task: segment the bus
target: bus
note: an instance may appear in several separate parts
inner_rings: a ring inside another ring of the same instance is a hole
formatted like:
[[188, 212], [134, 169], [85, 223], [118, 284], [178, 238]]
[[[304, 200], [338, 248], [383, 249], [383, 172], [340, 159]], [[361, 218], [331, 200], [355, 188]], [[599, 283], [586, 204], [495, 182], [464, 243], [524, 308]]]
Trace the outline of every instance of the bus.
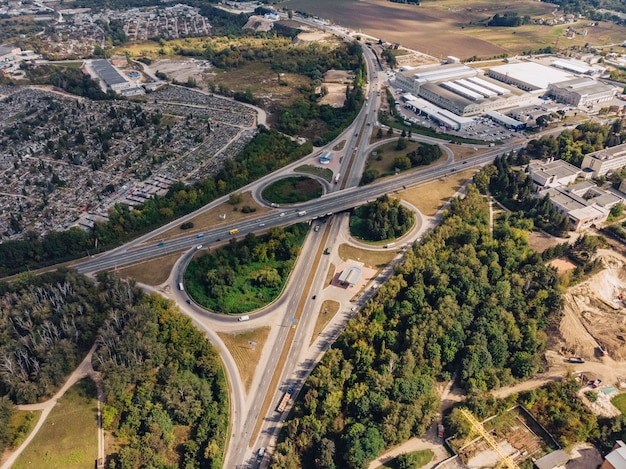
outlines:
[[238, 233], [239, 231], [239, 230], [235, 228], [236, 229], [231, 229], [229, 232], [230, 235], [234, 235]]

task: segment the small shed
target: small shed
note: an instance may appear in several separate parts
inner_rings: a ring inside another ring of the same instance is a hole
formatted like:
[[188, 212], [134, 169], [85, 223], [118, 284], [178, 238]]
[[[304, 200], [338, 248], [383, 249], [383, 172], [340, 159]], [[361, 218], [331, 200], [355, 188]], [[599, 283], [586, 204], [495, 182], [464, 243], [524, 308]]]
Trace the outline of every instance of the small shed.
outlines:
[[569, 461], [570, 457], [565, 451], [561, 450], [557, 450], [542, 457], [534, 461], [534, 463], [537, 469], [553, 469], [564, 468], [566, 463]]

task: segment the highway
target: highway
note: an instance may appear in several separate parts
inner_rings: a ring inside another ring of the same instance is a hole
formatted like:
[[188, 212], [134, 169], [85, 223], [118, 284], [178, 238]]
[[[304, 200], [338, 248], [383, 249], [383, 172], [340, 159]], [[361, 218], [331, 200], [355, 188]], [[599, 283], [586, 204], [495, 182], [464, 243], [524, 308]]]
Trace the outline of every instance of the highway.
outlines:
[[[283, 295], [269, 307], [253, 315], [246, 328], [250, 329], [260, 317], [274, 315], [279, 326], [274, 328], [264, 348], [262, 359], [257, 368], [257, 386], [246, 396], [237, 368], [227, 349], [211, 328], [218, 326], [238, 329], [241, 325], [236, 318], [208, 312], [193, 304], [186, 304], [187, 294], [176, 289], [186, 266], [200, 244], [206, 247], [273, 227], [311, 221], [332, 214], [337, 214], [403, 188], [444, 177], [454, 172], [491, 163], [496, 156], [524, 147], [526, 142], [509, 143], [491, 148], [483, 154], [456, 163], [450, 149], [442, 147], [448, 155], [444, 164], [399, 174], [376, 184], [358, 187], [367, 158], [372, 125], [377, 119], [377, 110], [381, 97], [377, 95], [384, 77], [371, 50], [363, 48], [369, 79], [367, 98], [355, 121], [334, 141], [316, 153], [333, 148], [337, 142], [345, 140], [344, 153], [338, 173], [342, 175], [337, 184], [330, 183], [328, 192], [318, 199], [288, 207], [277, 207], [268, 215], [191, 235], [183, 235], [173, 240], [159, 241], [158, 235], [225, 201], [224, 197], [194, 212], [112, 251], [88, 258], [74, 266], [82, 274], [90, 274], [176, 252], [183, 252], [170, 277], [173, 297], [198, 326], [206, 331], [223, 355], [231, 390], [231, 438], [226, 452], [224, 467], [256, 467], [269, 460], [269, 452], [263, 460], [256, 459], [253, 449], [260, 447], [270, 447], [275, 440], [283, 416], [275, 412], [275, 404], [288, 386], [299, 387], [312, 368], [312, 363], [304, 364], [301, 360], [311, 340], [306, 331], [315, 320], [319, 305], [310, 299], [312, 292], [322, 291], [330, 262], [327, 255], [317, 260], [323, 232], [329, 229], [329, 239], [336, 239], [341, 227], [338, 217], [333, 217], [316, 236], [308, 237]], [[289, 333], [294, 324], [290, 322], [304, 297], [306, 301], [283, 369], [277, 369], [278, 361], [286, 344]], [[302, 164], [302, 160], [240, 189], [257, 193], [266, 185], [288, 174], [296, 167]], [[432, 138], [415, 135], [413, 140], [441, 144], [446, 142]], [[263, 420], [260, 437], [255, 441], [251, 439], [258, 420]], [[265, 416], [260, 414], [267, 396], [271, 397], [271, 404]], [[304, 290], [311, 271], [315, 272], [310, 292]], [[275, 373], [279, 373], [278, 388], [269, 389]], [[334, 335], [324, 343], [324, 351], [334, 340]], [[298, 375], [298, 379], [287, 382], [287, 378]], [[233, 236], [230, 230], [239, 230]]]

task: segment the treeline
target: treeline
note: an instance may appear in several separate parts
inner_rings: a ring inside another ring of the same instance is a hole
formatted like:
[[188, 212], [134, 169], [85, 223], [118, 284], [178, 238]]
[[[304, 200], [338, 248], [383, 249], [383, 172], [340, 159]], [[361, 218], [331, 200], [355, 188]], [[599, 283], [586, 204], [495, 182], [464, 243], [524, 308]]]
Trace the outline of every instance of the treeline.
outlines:
[[515, 27], [527, 24], [530, 22], [530, 16], [521, 16], [516, 12], [507, 12], [502, 15], [497, 13], [487, 22], [487, 26]]
[[513, 165], [527, 160], [522, 157], [518, 158], [514, 156], [500, 156], [495, 159], [493, 164], [485, 167], [474, 177], [474, 181], [478, 188], [484, 193], [488, 190], [498, 201], [514, 212], [523, 212], [525, 216], [533, 220], [536, 226], [556, 236], [563, 236], [569, 231], [570, 227], [569, 217], [561, 212], [551, 204], [549, 196], [537, 197], [533, 196], [533, 184], [532, 177], [522, 169], [516, 169]]
[[523, 153], [534, 158], [542, 159], [550, 157], [563, 160], [580, 168], [584, 155], [608, 147], [612, 147], [626, 142], [626, 130], [622, 119], [617, 119], [611, 124], [606, 126], [593, 122], [587, 122], [580, 124], [572, 130], [565, 130], [557, 136], [547, 135], [530, 141]]
[[79, 69], [54, 65], [38, 65], [27, 69], [26, 74], [29, 80], [34, 84], [47, 84], [55, 86], [69, 93], [79, 96], [95, 100], [108, 100], [115, 96], [111, 93], [106, 93], [102, 91], [98, 82], [92, 79], [89, 75], [82, 73]]
[[[608, 18], [596, 10], [603, 9], [612, 10], [622, 12], [626, 12], [626, 6], [622, 0], [550, 0], [550, 3], [558, 4], [562, 10], [567, 14], [568, 13], [588, 15], [589, 19], [595, 20], [608, 19], [613, 19], [613, 15], [608, 14]], [[615, 16], [618, 20], [620, 19]]]
[[103, 425], [113, 433], [121, 447], [110, 459], [109, 468], [163, 467], [200, 468], [222, 468], [228, 428], [228, 396], [227, 387], [219, 356], [206, 339], [193, 325], [189, 319], [176, 310], [171, 302], [155, 294], [146, 296], [132, 290], [130, 285], [108, 274], [99, 276], [99, 280], [111, 283], [126, 294], [114, 298], [115, 307], [101, 328], [98, 340], [99, 346], [93, 357], [94, 368], [102, 372], [106, 401], [103, 410]]
[[185, 271], [184, 279], [186, 290], [195, 301], [210, 310], [225, 314], [234, 314], [252, 311], [268, 304], [277, 298], [284, 286], [295, 263], [308, 229], [307, 224], [296, 224], [286, 228], [278, 227], [271, 228], [268, 234], [258, 237], [251, 233], [238, 243], [233, 239], [231, 243], [210, 253], [204, 254], [192, 260]]
[[456, 370], [463, 386], [470, 391], [492, 389], [530, 376], [541, 367], [540, 356], [547, 340], [544, 330], [560, 311], [559, 281], [555, 271], [545, 265], [543, 259], [529, 248], [526, 241], [524, 220], [499, 218], [491, 236], [487, 201], [471, 184], [464, 199], [454, 199], [442, 225], [406, 254], [404, 262], [396, 268], [396, 273], [350, 323], [307, 380], [281, 435], [271, 468], [364, 468], [382, 449], [422, 434], [432, 421], [438, 406], [433, 386], [435, 379], [449, 379]]
[[0, 396], [5, 396], [18, 404], [34, 403], [53, 395], [84, 357], [95, 340], [98, 329], [113, 307], [110, 300], [117, 292], [110, 283], [102, 282], [97, 287], [87, 278], [72, 271], [59, 271], [38, 276], [28, 273], [21, 274], [13, 283], [0, 283], [2, 310], [0, 318]]
[[409, 209], [401, 205], [399, 199], [391, 198], [385, 195], [376, 200], [353, 210], [350, 220], [350, 229], [352, 234], [369, 241], [377, 241], [390, 240], [398, 238], [405, 234], [414, 225], [414, 215]]
[[187, 186], [182, 183], [173, 184], [167, 194], [149, 199], [141, 206], [136, 206], [131, 209], [124, 205], [116, 205], [109, 210], [109, 220], [105, 223], [97, 223], [90, 233], [75, 228], [62, 232], [54, 232], [41, 236], [33, 232], [29, 233], [24, 240], [6, 241], [0, 245], [0, 276], [5, 276], [28, 269], [36, 268], [80, 257], [109, 249], [143, 233], [203, 206], [215, 199], [231, 192], [309, 153], [313, 146], [309, 143], [301, 145], [276, 131], [262, 128], [259, 132], [237, 157], [227, 161], [215, 177], [210, 177], [191, 186]]

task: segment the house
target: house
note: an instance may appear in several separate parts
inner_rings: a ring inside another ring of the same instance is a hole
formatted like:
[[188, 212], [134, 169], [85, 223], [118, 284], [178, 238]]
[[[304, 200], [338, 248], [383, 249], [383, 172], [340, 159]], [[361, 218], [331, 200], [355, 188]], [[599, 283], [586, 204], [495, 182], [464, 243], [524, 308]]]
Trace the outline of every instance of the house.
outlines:
[[600, 469], [626, 469], [626, 444], [622, 440], [618, 440], [610, 453], [605, 457], [605, 461], [603, 463], [600, 467]]

